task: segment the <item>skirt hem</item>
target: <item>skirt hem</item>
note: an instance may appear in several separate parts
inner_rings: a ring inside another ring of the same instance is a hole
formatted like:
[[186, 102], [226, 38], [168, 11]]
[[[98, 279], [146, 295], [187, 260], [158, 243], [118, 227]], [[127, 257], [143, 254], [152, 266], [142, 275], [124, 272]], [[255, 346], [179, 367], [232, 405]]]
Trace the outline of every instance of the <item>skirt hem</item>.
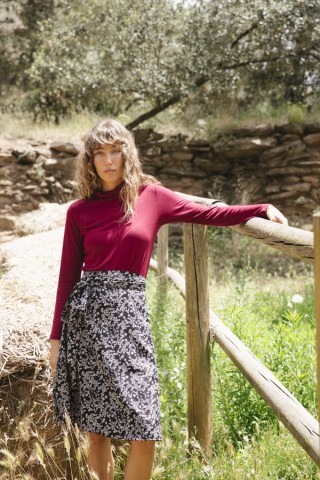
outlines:
[[[127, 440], [132, 441], [130, 440], [145, 441], [149, 440], [156, 441], [162, 441], [163, 437], [162, 436], [150, 437], [150, 436], [142, 438], [140, 435], [139, 439], [136, 435], [123, 436], [118, 434], [109, 433], [105, 433], [105, 431], [95, 429], [95, 431], [91, 428], [86, 429], [86, 428], [80, 425], [76, 422], [72, 422], [72, 425], [77, 425], [80, 431], [84, 433], [88, 432], [89, 433], [93, 433], [105, 436], [105, 437], [109, 437], [116, 440]], [[56, 420], [56, 423], [62, 425], [66, 425], [66, 422], [63, 420]]]

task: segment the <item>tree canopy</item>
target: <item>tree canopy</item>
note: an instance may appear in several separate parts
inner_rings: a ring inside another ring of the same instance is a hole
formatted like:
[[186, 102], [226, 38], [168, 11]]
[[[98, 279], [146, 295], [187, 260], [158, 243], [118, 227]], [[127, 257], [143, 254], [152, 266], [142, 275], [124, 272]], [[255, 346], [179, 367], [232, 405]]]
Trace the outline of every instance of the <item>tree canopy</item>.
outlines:
[[[113, 0], [106, 2], [99, 0], [56, 0], [51, 10], [47, 10], [46, 18], [39, 18], [33, 33], [33, 50], [23, 74], [27, 86], [29, 107], [37, 116], [59, 120], [61, 116], [84, 109], [117, 115], [137, 105], [143, 106], [143, 113], [131, 126], [135, 125], [178, 102], [201, 102], [208, 112], [221, 97], [237, 98], [249, 104], [267, 95], [275, 101], [304, 102], [308, 95], [319, 94], [320, 22], [320, 0], [235, 0], [183, 2], [178, 3], [171, 0]], [[5, 55], [0, 52], [0, 63]]]

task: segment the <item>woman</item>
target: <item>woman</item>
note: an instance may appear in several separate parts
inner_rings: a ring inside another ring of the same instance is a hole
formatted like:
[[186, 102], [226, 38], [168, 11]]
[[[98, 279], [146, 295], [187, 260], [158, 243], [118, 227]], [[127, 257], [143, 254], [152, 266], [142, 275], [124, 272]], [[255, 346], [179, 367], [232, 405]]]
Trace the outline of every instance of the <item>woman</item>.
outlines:
[[255, 216], [286, 224], [288, 220], [271, 204], [214, 207], [202, 205], [186, 200], [163, 186], [153, 177], [143, 173], [133, 135], [117, 121], [106, 120], [93, 127], [85, 137], [83, 149], [78, 158], [77, 171], [78, 189], [81, 198], [73, 202], [67, 211], [60, 270], [51, 338], [50, 364], [54, 377], [54, 390], [55, 412], [57, 421], [63, 424], [65, 412], [89, 438], [88, 467], [102, 480], [112, 480], [114, 465], [111, 448], [111, 438], [130, 440], [130, 448], [123, 480], [147, 480], [151, 478], [155, 441], [162, 439], [160, 419], [158, 376], [145, 296], [145, 280], [156, 234], [161, 225], [174, 222], [185, 222], [223, 226], [239, 224]]

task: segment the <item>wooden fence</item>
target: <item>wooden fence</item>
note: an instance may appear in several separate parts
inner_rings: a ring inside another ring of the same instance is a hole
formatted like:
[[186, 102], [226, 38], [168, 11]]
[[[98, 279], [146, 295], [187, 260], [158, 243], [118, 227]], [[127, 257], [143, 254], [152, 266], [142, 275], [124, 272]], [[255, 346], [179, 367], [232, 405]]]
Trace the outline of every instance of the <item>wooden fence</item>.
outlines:
[[[161, 227], [158, 236], [158, 261], [151, 259], [150, 268], [158, 272], [160, 279], [160, 288], [165, 291], [166, 280], [170, 278], [186, 300], [187, 369], [188, 399], [188, 435], [196, 437], [207, 456], [211, 457], [212, 443], [210, 348], [210, 342], [215, 341], [225, 352], [313, 460], [320, 466], [320, 446], [319, 423], [238, 338], [223, 323], [209, 307], [209, 288], [207, 238], [207, 227], [202, 225], [184, 224], [184, 235], [185, 278], [168, 266], [168, 226]], [[238, 232], [252, 237], [291, 256], [314, 263], [316, 331], [318, 380], [318, 407], [320, 416], [320, 230], [320, 212], [314, 215], [314, 234], [303, 230], [279, 224], [260, 218], [253, 218], [244, 224], [230, 227]], [[196, 202], [206, 204], [222, 204], [213, 200], [181, 194], [179, 195]], [[313, 235], [315, 240], [313, 246]]]

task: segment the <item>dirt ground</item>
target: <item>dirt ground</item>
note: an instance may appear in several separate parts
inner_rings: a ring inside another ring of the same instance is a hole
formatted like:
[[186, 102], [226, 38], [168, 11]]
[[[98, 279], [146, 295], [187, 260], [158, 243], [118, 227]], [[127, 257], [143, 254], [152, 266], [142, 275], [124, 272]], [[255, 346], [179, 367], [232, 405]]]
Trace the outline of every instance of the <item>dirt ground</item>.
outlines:
[[0, 249], [2, 271], [1, 284], [1, 304], [2, 320], [0, 324], [0, 334], [7, 336], [11, 331], [35, 327], [49, 337], [53, 318], [55, 298], [58, 280], [61, 253], [65, 218], [66, 211], [71, 202], [62, 205], [46, 203], [42, 204], [40, 209], [16, 217], [16, 224], [19, 234], [24, 236], [16, 237], [1, 244]]

